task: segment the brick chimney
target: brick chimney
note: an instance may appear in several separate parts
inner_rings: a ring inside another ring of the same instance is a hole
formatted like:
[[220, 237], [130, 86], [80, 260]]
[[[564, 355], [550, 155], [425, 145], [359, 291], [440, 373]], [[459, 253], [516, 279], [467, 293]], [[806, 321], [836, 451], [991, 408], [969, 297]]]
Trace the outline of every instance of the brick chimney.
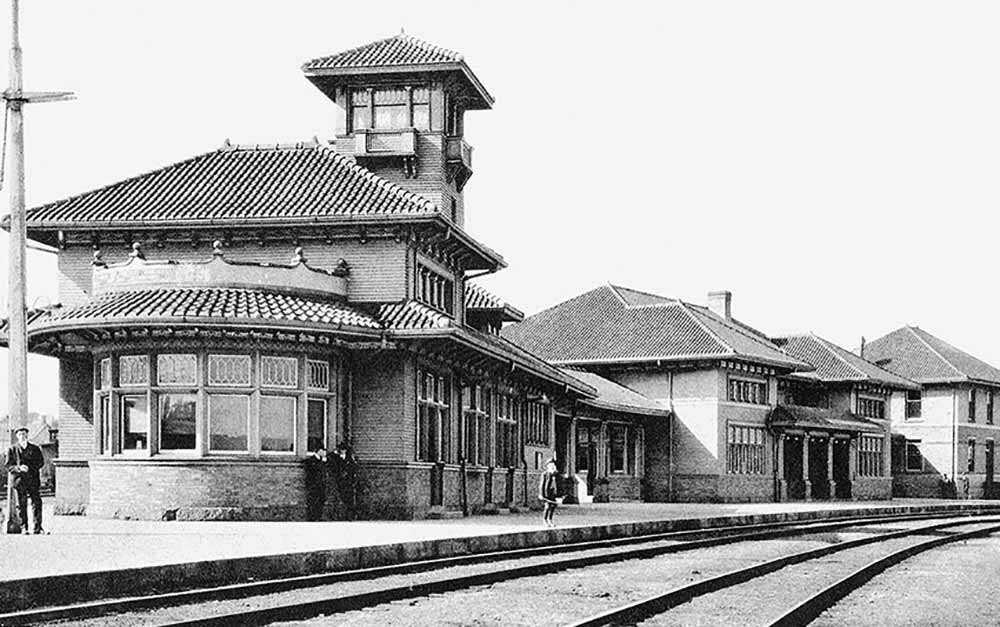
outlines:
[[727, 321], [731, 319], [732, 292], [728, 291], [712, 291], [708, 293], [708, 308], [713, 312]]

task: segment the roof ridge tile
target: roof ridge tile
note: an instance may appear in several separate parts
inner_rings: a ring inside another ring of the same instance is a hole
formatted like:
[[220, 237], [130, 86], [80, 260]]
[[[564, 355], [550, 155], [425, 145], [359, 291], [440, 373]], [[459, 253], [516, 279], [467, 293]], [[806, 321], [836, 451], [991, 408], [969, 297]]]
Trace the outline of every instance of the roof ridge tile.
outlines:
[[726, 342], [716, 333], [712, 330], [701, 320], [694, 313], [690, 308], [688, 304], [683, 301], [678, 301], [681, 310], [688, 314], [689, 317], [704, 331], [720, 345], [727, 350], [730, 355], [734, 355], [738, 352], [734, 348]]

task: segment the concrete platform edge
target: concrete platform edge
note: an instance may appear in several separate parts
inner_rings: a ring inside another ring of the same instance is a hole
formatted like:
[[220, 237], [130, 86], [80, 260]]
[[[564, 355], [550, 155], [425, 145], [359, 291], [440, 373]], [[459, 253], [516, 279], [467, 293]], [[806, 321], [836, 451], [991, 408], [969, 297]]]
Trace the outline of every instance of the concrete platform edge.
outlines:
[[968, 504], [907, 505], [674, 519], [559, 528], [354, 547], [318, 551], [224, 559], [116, 570], [99, 571], [0, 581], [0, 605], [9, 611], [110, 598], [116, 598], [269, 579], [374, 567], [428, 559], [668, 532], [706, 529], [728, 526], [803, 521], [816, 521], [837, 518], [914, 513], [963, 512], [1000, 514], [1000, 505]]

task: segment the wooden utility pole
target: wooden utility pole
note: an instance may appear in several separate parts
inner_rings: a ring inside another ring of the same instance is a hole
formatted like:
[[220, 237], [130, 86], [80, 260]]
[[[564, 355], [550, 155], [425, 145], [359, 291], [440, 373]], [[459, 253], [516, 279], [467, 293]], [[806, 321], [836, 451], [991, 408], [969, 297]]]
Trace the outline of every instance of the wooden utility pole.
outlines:
[[[23, 109], [24, 103], [66, 100], [73, 97], [69, 92], [45, 92], [27, 93], [22, 90], [23, 76], [22, 53], [19, 41], [19, 0], [11, 0], [11, 44], [9, 62], [9, 87], [2, 95], [6, 102], [7, 142], [5, 158], [7, 163], [6, 183], [8, 185], [10, 222], [8, 284], [8, 428], [7, 438], [13, 447], [12, 429], [26, 424], [28, 410], [27, 383], [26, 282], [26, 249], [25, 186]], [[21, 531], [18, 516], [13, 515], [15, 504], [12, 482], [8, 476], [6, 533], [17, 533]]]

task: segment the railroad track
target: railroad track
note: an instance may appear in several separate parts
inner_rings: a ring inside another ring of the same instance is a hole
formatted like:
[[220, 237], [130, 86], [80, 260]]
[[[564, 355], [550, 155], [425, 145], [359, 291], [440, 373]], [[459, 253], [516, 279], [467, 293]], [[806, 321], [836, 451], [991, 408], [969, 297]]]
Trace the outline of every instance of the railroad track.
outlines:
[[[0, 625], [35, 624], [57, 621], [133, 624], [211, 625], [262, 624], [349, 612], [406, 599], [413, 599], [573, 569], [587, 568], [754, 541], [827, 534], [841, 530], [948, 518], [941, 522], [872, 535], [782, 557], [698, 582], [573, 623], [580, 625], [629, 624], [651, 617], [696, 597], [742, 583], [790, 565], [881, 542], [968, 525], [996, 524], [986, 529], [1000, 529], [1000, 517], [983, 517], [968, 513], [896, 515], [806, 523], [777, 523], [669, 533], [446, 558], [382, 567], [100, 601], [0, 614]], [[825, 594], [822, 599], [840, 598], [867, 575], [870, 579], [880, 568], [875, 566]], [[828, 607], [814, 601], [804, 605], [777, 624], [801, 624], [801, 617]], [[343, 586], [351, 581], [368, 588], [345, 593]], [[953, 534], [931, 540], [939, 545], [961, 537]], [[320, 590], [309, 598], [300, 598], [304, 590]], [[421, 578], [413, 576], [432, 571], [435, 576]], [[227, 600], [247, 600], [226, 605]], [[892, 564], [882, 562], [882, 570]], [[989, 533], [978, 528], [974, 533]]]
[[872, 560], [866, 560], [863, 566], [851, 571], [831, 584], [809, 593], [805, 599], [786, 609], [776, 611], [774, 616], [752, 624], [786, 627], [807, 625], [851, 592], [859, 588], [880, 573], [914, 555], [950, 543], [989, 535], [1000, 531], [1000, 517], [978, 517], [974, 520], [952, 521], [924, 526], [916, 529], [894, 532], [796, 553], [692, 583], [570, 623], [565, 627], [595, 627], [613, 625], [630, 625], [644, 623], [675, 622], [664, 615], [670, 610], [697, 598], [733, 588], [793, 565], [815, 560], [837, 552], [857, 550], [872, 544], [950, 529], [966, 527], [971, 529], [941, 535], [927, 540], [915, 540], [898, 549]]

